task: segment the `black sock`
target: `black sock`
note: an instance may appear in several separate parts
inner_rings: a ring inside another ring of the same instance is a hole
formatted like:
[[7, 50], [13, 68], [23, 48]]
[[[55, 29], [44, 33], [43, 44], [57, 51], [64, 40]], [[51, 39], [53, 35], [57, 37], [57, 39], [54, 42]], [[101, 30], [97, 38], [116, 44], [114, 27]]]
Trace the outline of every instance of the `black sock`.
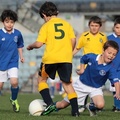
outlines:
[[70, 99], [70, 103], [72, 108], [72, 113], [78, 113], [78, 107], [77, 98], [72, 98], [74, 99]]
[[53, 102], [50, 95], [49, 90], [48, 88], [44, 89], [38, 93], [42, 94], [41, 95], [45, 103], [48, 105], [52, 104]]

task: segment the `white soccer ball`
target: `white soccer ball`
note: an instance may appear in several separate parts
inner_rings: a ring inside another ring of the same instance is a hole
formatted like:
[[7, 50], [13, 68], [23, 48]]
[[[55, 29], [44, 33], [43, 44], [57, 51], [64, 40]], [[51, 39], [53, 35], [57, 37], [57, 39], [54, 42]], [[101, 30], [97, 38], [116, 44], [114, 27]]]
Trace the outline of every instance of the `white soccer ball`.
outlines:
[[42, 112], [43, 112], [46, 107], [47, 106], [43, 100], [39, 99], [37, 99], [33, 100], [29, 105], [29, 109], [28, 107], [30, 115], [35, 116], [40, 116]]

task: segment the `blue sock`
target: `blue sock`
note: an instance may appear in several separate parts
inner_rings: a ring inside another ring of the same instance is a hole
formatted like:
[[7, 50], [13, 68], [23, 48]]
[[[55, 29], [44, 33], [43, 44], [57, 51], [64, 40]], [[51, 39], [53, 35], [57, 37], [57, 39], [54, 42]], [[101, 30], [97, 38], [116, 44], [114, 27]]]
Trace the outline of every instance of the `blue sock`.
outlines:
[[91, 111], [96, 111], [97, 109], [94, 104], [95, 103], [90, 103], [89, 108]]
[[[62, 109], [60, 108], [56, 108], [55, 111], [57, 112]], [[56, 106], [57, 101], [53, 103], [55, 104], [54, 105]]]
[[11, 85], [11, 98], [12, 100], [16, 100], [18, 95], [19, 89], [19, 87], [15, 88], [14, 89]]
[[54, 96], [55, 88], [56, 87], [52, 86], [50, 87], [51, 95]]
[[60, 91], [62, 91], [62, 83], [60, 81]]

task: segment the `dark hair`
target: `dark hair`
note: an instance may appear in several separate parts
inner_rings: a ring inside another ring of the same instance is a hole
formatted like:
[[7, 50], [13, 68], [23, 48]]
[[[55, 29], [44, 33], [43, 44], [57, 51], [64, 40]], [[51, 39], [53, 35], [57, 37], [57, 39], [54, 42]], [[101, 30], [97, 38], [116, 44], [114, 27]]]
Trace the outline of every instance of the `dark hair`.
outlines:
[[0, 18], [1, 16], [1, 20], [3, 23], [6, 18], [7, 18], [14, 21], [14, 22], [18, 20], [18, 16], [17, 15], [14, 11], [7, 9], [8, 10], [4, 10], [1, 15]]
[[92, 22], [99, 24], [101, 26], [102, 26], [102, 22], [101, 18], [100, 18], [97, 16], [92, 16], [89, 21], [88, 25], [90, 25], [91, 21]]
[[114, 27], [116, 24], [120, 24], [120, 17], [119, 17], [117, 18], [116, 18], [114, 22]]
[[58, 13], [58, 10], [55, 4], [51, 2], [45, 2], [41, 7], [39, 11], [39, 13], [42, 19], [44, 17], [43, 14], [45, 14], [47, 16], [51, 16], [56, 15], [57, 17]]
[[119, 50], [119, 45], [117, 44], [118, 43], [112, 40], [108, 40], [104, 45], [103, 47], [104, 51], [109, 47], [111, 47], [117, 50], [118, 53]]

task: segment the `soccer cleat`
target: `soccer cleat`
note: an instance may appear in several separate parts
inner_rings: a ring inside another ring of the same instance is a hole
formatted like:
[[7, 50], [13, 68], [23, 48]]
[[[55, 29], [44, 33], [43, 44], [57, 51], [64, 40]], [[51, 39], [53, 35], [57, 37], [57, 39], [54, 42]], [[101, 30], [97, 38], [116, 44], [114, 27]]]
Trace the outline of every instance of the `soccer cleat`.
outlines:
[[10, 97], [10, 101], [13, 107], [13, 111], [17, 113], [18, 112], [20, 111], [20, 107], [16, 98], [16, 100], [12, 100]]
[[43, 116], [48, 115], [52, 112], [56, 110], [56, 108], [55, 104], [50, 104], [52, 105], [47, 106], [43, 112], [40, 114]]
[[120, 109], [117, 109], [114, 105], [112, 111], [115, 112], [120, 112]]
[[88, 110], [90, 114], [90, 116], [97, 116], [96, 111], [89, 110], [91, 109], [89, 107], [90, 103], [88, 103], [87, 102], [86, 107]]
[[79, 112], [73, 113], [72, 111], [72, 116], [77, 117], [81, 116], [80, 115], [80, 113]]
[[81, 107], [80, 105], [78, 110], [80, 114], [81, 113], [85, 111], [86, 107], [82, 105]]

